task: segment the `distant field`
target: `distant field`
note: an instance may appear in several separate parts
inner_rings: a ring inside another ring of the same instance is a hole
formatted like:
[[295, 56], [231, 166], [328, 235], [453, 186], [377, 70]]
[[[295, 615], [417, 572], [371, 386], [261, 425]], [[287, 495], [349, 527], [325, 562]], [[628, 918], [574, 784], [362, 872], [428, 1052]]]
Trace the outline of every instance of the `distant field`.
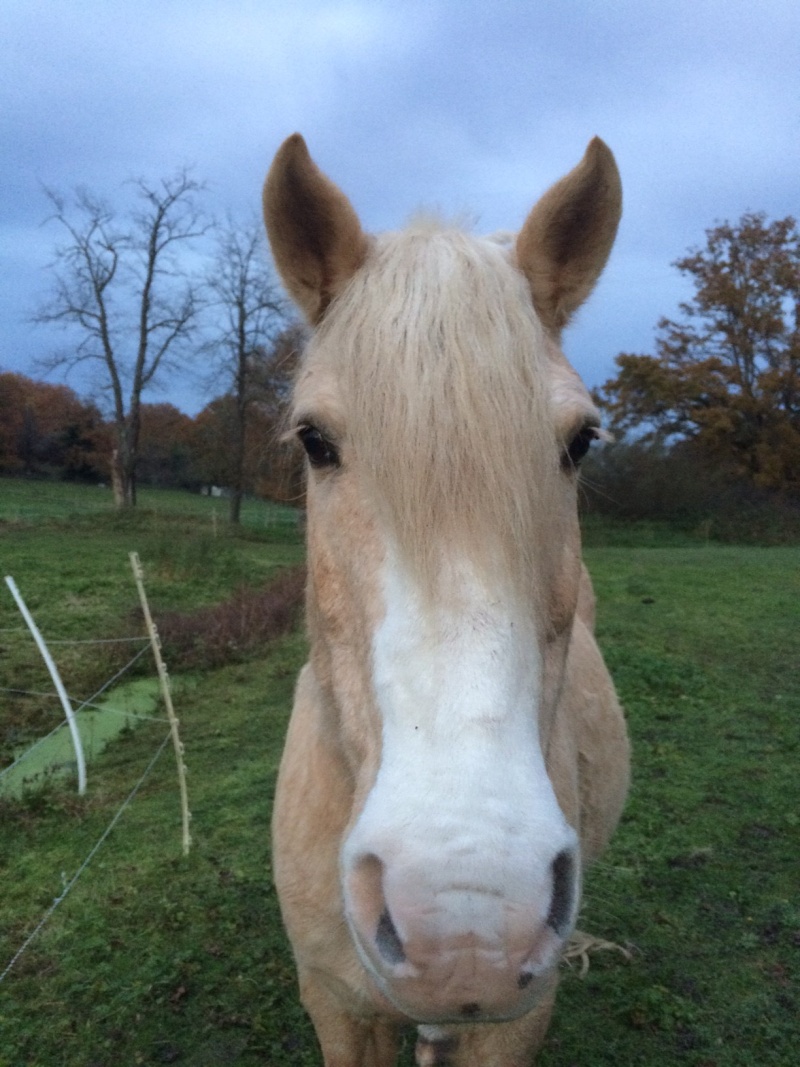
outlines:
[[[596, 955], [586, 979], [565, 968], [556, 1014], [539, 1067], [789, 1067], [796, 1062], [800, 1028], [797, 766], [800, 755], [800, 548], [746, 548], [660, 541], [651, 529], [647, 548], [594, 545], [586, 552], [599, 596], [599, 636], [630, 719], [635, 768], [630, 803], [612, 848], [588, 877], [581, 928], [630, 947], [631, 963], [614, 953]], [[296, 672], [306, 652], [298, 634], [281, 639], [265, 657], [174, 679], [186, 750], [194, 843], [188, 860], [180, 856], [180, 818], [172, 753], [166, 753], [75, 887], [0, 988], [0, 1067], [98, 1067], [161, 1064], [310, 1067], [320, 1063], [312, 1031], [298, 1003], [294, 972], [271, 885], [268, 832], [271, 795]], [[188, 500], [121, 518], [112, 514], [66, 521], [0, 522], [0, 562], [28, 594], [43, 629], [52, 634], [121, 633], [131, 626], [136, 596], [127, 573], [127, 549], [140, 551], [155, 605], [189, 609], [223, 599], [242, 581], [259, 582], [303, 555], [295, 528], [248, 528], [238, 535], [212, 529], [201, 499], [199, 512], [187, 515]], [[97, 763], [88, 795], [79, 801], [70, 785], [46, 789], [0, 807], [0, 970], [88, 853], [164, 737], [162, 724], [146, 724], [113, 743]], [[35, 668], [16, 638], [0, 635], [0, 668], [6, 677], [31, 678]], [[64, 672], [89, 684], [98, 665], [64, 651]], [[19, 625], [0, 586], [0, 628]], [[42, 515], [53, 518], [47, 492], [41, 492]]]
[[[59, 520], [114, 513], [111, 488], [78, 483], [30, 480], [0, 477], [0, 521], [15, 523], [29, 523], [44, 520]], [[228, 512], [228, 500], [185, 491], [149, 488], [137, 490], [138, 508], [145, 512], [189, 516], [206, 520], [209, 524], [226, 522]], [[257, 529], [296, 522], [296, 512], [292, 509], [253, 498], [243, 500], [241, 519], [243, 526]]]

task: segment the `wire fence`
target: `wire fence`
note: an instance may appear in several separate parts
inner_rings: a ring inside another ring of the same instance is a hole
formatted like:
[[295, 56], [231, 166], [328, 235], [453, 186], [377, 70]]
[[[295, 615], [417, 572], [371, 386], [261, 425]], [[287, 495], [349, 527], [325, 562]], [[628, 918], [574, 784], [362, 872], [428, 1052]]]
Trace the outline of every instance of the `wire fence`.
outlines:
[[55, 897], [34, 928], [11, 958], [0, 975], [0, 985], [36, 938], [58, 907], [64, 900], [116, 825], [125, 810], [134, 799], [157, 762], [167, 744], [172, 736], [168, 732], [142, 775], [128, 795], [88, 854], [69, 881], [65, 882], [61, 893]]
[[[93, 693], [85, 699], [77, 700], [65, 693], [33, 691], [16, 688], [0, 687], [0, 692], [43, 699], [59, 700], [66, 695], [68, 702], [67, 712], [75, 715], [93, 710], [129, 717], [136, 720], [169, 723], [170, 729], [141, 775], [69, 881], [62, 873], [62, 889], [0, 972], [0, 984], [4, 981], [70, 892], [138, 793], [171, 739], [182, 753], [183, 749], [177, 738], [177, 719], [173, 716], [147, 715], [113, 707], [110, 703], [97, 704], [98, 699], [122, 679], [149, 650], [153, 652], [158, 670], [162, 694], [168, 705], [168, 710], [172, 711], [165, 671], [160, 655], [160, 642], [146, 606], [146, 598], [142, 587], [141, 593], [148, 634], [123, 638], [50, 639], [49, 645], [106, 645], [110, 643], [141, 642], [141, 646], [122, 668], [117, 670]], [[66, 715], [49, 733], [33, 742], [8, 765], [0, 770], [0, 787], [5, 778], [69, 725]], [[185, 811], [184, 854], [188, 849], [188, 807]], [[1, 631], [5, 633], [23, 634], [27, 632], [24, 628], [14, 628]], [[142, 578], [137, 556], [134, 572], [137, 582]], [[182, 790], [185, 789], [182, 773], [185, 769], [181, 763], [179, 770]], [[31, 627], [29, 634], [41, 640], [41, 635]], [[10, 589], [17, 596], [12, 580], [6, 579]], [[60, 677], [53, 680], [58, 682], [62, 689]]]

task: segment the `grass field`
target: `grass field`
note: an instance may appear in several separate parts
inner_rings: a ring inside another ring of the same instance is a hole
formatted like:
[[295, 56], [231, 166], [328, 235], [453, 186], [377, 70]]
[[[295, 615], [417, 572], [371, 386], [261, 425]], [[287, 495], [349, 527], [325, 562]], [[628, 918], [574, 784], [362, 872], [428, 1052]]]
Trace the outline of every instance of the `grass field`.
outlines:
[[[581, 927], [630, 948], [631, 962], [614, 953], [595, 955], [587, 978], [565, 969], [556, 1015], [540, 1063], [544, 1066], [791, 1067], [800, 1040], [797, 763], [800, 749], [800, 627], [800, 550], [663, 543], [650, 530], [646, 546], [605, 547], [595, 539], [587, 554], [599, 596], [599, 635], [629, 717], [634, 747], [634, 776], [630, 802], [614, 845], [589, 876]], [[0, 986], [0, 1067], [105, 1067], [113, 1064], [318, 1065], [313, 1033], [298, 1004], [293, 970], [269, 876], [269, 805], [295, 673], [306, 652], [301, 635], [282, 637], [266, 655], [174, 679], [186, 750], [194, 843], [188, 859], [180, 854], [180, 817], [174, 762], [168, 748], [67, 897]], [[6, 482], [0, 482], [0, 569], [15, 576], [45, 634], [76, 636], [126, 633], [135, 614], [136, 594], [128, 574], [127, 550], [139, 550], [156, 609], [190, 609], [224, 599], [243, 581], [258, 582], [302, 556], [293, 525], [258, 522], [234, 536], [183, 500], [122, 519], [109, 512], [86, 517], [78, 493], [49, 507], [40, 488], [35, 522], [6, 512]], [[73, 875], [143, 773], [166, 733], [164, 723], [149, 723], [123, 735], [92, 768], [88, 796], [79, 799], [70, 783], [36, 792], [0, 810], [0, 971]], [[0, 634], [0, 678], [32, 681], [38, 668], [17, 636]], [[68, 685], [90, 686], [107, 665], [64, 645], [63, 666]], [[24, 736], [29, 725], [7, 701], [0, 714], [0, 729]], [[0, 587], [0, 629], [20, 626], [4, 587]], [[57, 714], [43, 705], [34, 726]]]
[[[0, 477], [0, 522], [28, 524], [43, 521], [63, 521], [115, 514], [111, 490], [107, 487], [66, 482], [16, 479]], [[213, 498], [188, 492], [144, 487], [137, 490], [138, 508], [149, 516], [169, 515], [191, 518], [212, 531], [224, 524], [228, 515], [228, 501], [223, 498]], [[291, 525], [296, 519], [291, 509], [246, 496], [242, 503], [241, 526], [251, 529], [268, 529], [275, 526]]]
[[[12, 576], [46, 641], [79, 641], [91, 638], [119, 638], [145, 633], [128, 553], [136, 550], [143, 564], [150, 607], [157, 617], [167, 611], [190, 610], [222, 600], [243, 585], [256, 586], [270, 579], [277, 569], [301, 562], [303, 551], [295, 511], [259, 501], [247, 501], [241, 528], [233, 531], [221, 517], [224, 502], [193, 494], [151, 490], [143, 492], [140, 505], [132, 515], [114, 512], [108, 493], [101, 508], [97, 508], [98, 487], [0, 479], [0, 576]], [[0, 587], [0, 699], [3, 687], [39, 692], [51, 688], [47, 672], [4, 583]], [[58, 646], [57, 662], [75, 697], [87, 697], [128, 660], [131, 651], [124, 644], [87, 648], [79, 644]], [[55, 705], [5, 695], [5, 714], [0, 716], [0, 765], [11, 757], [11, 749], [51, 728]]]

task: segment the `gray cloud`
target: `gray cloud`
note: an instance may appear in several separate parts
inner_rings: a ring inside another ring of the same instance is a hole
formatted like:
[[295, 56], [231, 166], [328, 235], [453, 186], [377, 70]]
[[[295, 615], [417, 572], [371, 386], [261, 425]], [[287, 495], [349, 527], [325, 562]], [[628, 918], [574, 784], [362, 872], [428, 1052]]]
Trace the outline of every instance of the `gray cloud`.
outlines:
[[[775, 217], [796, 213], [800, 151], [800, 9], [795, 0], [702, 0], [644, 3], [639, 0], [481, 3], [462, 0], [322, 0], [122, 2], [95, 0], [74, 5], [19, 0], [4, 5], [0, 135], [5, 163], [0, 221], [4, 283], [0, 303], [3, 337], [0, 366], [32, 373], [34, 357], [61, 340], [24, 324], [44, 286], [55, 234], [40, 225], [47, 212], [41, 184], [66, 189], [81, 183], [111, 199], [129, 176], [159, 177], [188, 162], [209, 182], [209, 208], [248, 216], [257, 206], [261, 180], [275, 149], [286, 134], [301, 129], [319, 163], [348, 192], [368, 228], [396, 227], [421, 204], [454, 216], [469, 211], [484, 231], [517, 227], [540, 192], [578, 160], [589, 138], [598, 132], [616, 151], [625, 187], [625, 214], [616, 251], [597, 293], [566, 340], [575, 363], [592, 385], [608, 376], [618, 350], [649, 350], [658, 316], [673, 313], [686, 285], [669, 265], [717, 220], [760, 209]], [[200, 400], [173, 383], [171, 397], [195, 407]]]

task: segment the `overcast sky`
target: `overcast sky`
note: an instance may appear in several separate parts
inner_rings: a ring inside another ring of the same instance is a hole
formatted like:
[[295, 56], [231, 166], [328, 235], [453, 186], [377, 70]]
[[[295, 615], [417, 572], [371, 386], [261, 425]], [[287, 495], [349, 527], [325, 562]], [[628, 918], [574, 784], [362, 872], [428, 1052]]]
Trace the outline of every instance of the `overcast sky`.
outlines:
[[[773, 218], [800, 214], [800, 2], [794, 0], [301, 0], [1, 0], [0, 9], [1, 246], [0, 367], [40, 377], [34, 359], [63, 344], [63, 338], [26, 323], [45, 291], [57, 230], [42, 223], [49, 213], [42, 186], [67, 192], [80, 184], [114, 202], [130, 177], [157, 179], [188, 163], [210, 187], [205, 202], [211, 212], [246, 218], [258, 209], [263, 176], [280, 141], [296, 130], [303, 133], [317, 162], [348, 193], [367, 230], [397, 228], [420, 206], [474, 218], [481, 233], [518, 228], [538, 195], [579, 160], [589, 139], [597, 133], [613, 148], [622, 173], [626, 204], [619, 237], [604, 279], [564, 339], [567, 353], [590, 386], [609, 378], [619, 351], [652, 352], [655, 323], [691, 291], [670, 263], [703, 240], [706, 227], [756, 209]], [[169, 399], [192, 414], [205, 402], [194, 381], [174, 377], [147, 400]], [[74, 374], [67, 383], [86, 394], [88, 381]]]

